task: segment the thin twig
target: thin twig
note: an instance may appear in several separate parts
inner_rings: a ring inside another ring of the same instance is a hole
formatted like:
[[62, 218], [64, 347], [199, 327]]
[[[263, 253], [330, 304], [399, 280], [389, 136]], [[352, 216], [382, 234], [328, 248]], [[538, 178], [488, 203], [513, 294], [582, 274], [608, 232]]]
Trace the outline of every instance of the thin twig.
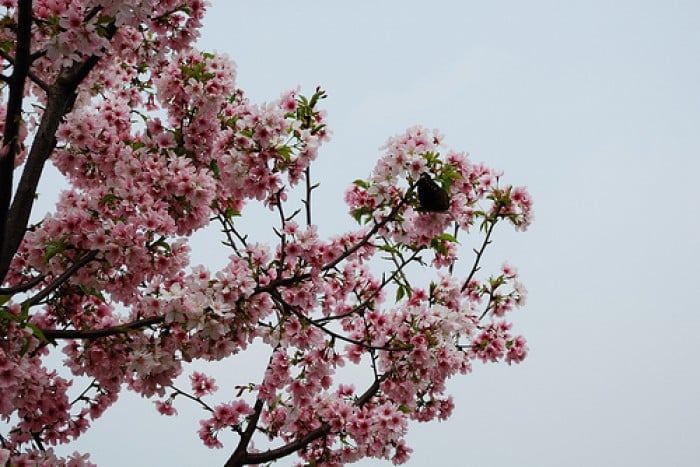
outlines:
[[419, 252], [417, 250], [411, 257], [406, 260], [395, 269], [389, 277], [382, 280], [377, 288], [370, 296], [347, 312], [340, 314], [317, 319], [313, 322], [320, 324], [344, 318], [360, 311], [368, 306], [369, 302], [375, 298], [384, 288], [388, 284], [393, 281], [396, 276], [401, 273], [402, 269], [416, 258]]
[[[398, 274], [403, 281], [403, 285], [407, 288], [409, 292], [409, 297], [412, 292], [412, 289], [403, 269], [403, 268], [407, 263], [400, 251], [399, 252], [387, 237], [381, 236], [382, 240], [384, 240], [385, 244], [391, 248], [390, 254], [390, 258], [396, 267], [396, 274], [393, 275], [394, 277]], [[409, 260], [414, 259], [420, 250], [416, 250]], [[402, 262], [400, 268], [400, 265], [396, 258], [397, 256]]]
[[461, 293], [467, 288], [469, 283], [472, 279], [474, 275], [480, 268], [479, 264], [482, 256], [487, 246], [487, 245], [491, 243], [490, 238], [492, 234], [494, 228], [497, 222], [498, 211], [497, 211], [492, 222], [487, 230], [483, 243], [478, 251], [475, 250], [476, 256], [473, 266], [468, 276], [460, 290]]
[[168, 385], [176, 394], [181, 395], [199, 404], [206, 410], [213, 413], [215, 410], [200, 398], [192, 395], [180, 389], [173, 385]]
[[312, 222], [312, 218], [311, 216], [312, 212], [311, 207], [312, 191], [316, 186], [311, 186], [310, 172], [310, 168], [308, 165], [305, 171], [306, 197], [302, 202], [304, 203], [306, 210], [306, 222], [307, 226], [310, 226]]
[[[457, 221], [455, 221], [454, 224], [454, 232], [453, 236], [456, 242], [458, 236], [459, 230], [459, 225]], [[451, 262], [448, 269], [449, 274], [452, 275], [457, 258], [455, 257]]]
[[382, 350], [391, 352], [406, 351], [407, 347], [390, 347], [385, 345], [379, 346], [368, 344], [362, 341], [350, 338], [342, 334], [330, 330], [323, 325], [318, 323], [306, 316], [295, 307], [288, 303], [281, 295], [279, 291], [275, 289], [269, 293], [276, 302], [282, 306], [285, 311], [289, 312], [298, 318], [311, 325], [321, 330], [332, 337], [342, 341], [362, 347], [371, 350]]
[[[389, 222], [394, 219], [394, 217], [403, 206], [408, 202], [409, 195], [417, 183], [413, 183], [409, 188], [399, 203], [392, 209], [388, 215], [379, 222], [375, 222], [373, 228], [368, 231], [363, 238], [354, 245], [346, 250], [336, 258], [321, 267], [321, 271], [324, 272], [334, 268], [338, 264], [362, 247], [366, 245], [373, 236], [383, 227]], [[251, 295], [252, 296], [262, 293], [269, 292], [280, 286], [288, 286], [298, 283], [311, 277], [311, 273], [305, 273], [291, 277], [270, 281], [267, 285], [256, 288]]]

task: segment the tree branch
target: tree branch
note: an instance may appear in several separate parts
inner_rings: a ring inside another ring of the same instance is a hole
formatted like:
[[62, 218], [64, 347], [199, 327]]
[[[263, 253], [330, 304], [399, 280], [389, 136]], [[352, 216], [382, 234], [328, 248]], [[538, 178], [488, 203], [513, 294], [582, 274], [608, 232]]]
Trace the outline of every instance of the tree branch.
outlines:
[[312, 185], [311, 182], [310, 167], [306, 167], [305, 172], [306, 198], [302, 200], [302, 201], [305, 206], [306, 216], [306, 225], [309, 226], [312, 224], [312, 214], [311, 210], [312, 190], [316, 188], [319, 185]]
[[474, 263], [470, 272], [468, 276], [460, 290], [461, 293], [467, 288], [469, 283], [472, 279], [474, 275], [480, 268], [479, 263], [487, 245], [491, 243], [490, 238], [497, 222], [497, 217], [499, 212], [498, 209], [494, 215], [494, 219], [490, 225], [487, 231], [486, 235], [482, 244], [478, 251], [475, 250], [476, 256]]
[[[0, 194], [0, 269], [0, 284], [9, 270], [9, 265], [23, 238], [36, 194], [36, 190], [45, 164], [56, 144], [56, 133], [61, 120], [72, 108], [76, 98], [78, 87], [97, 64], [101, 57], [92, 55], [81, 62], [76, 62], [70, 67], [62, 70], [54, 83], [50, 85], [47, 94], [47, 104], [29, 154], [13, 201], [5, 218], [1, 209], [6, 209], [5, 202], [9, 203], [9, 194]], [[107, 30], [107, 40], [111, 39], [117, 30], [112, 24]], [[26, 2], [31, 20], [31, 0], [20, 0], [20, 5]], [[7, 160], [3, 158], [0, 173], [4, 176]], [[0, 190], [7, 190], [5, 181], [0, 179]], [[18, 49], [25, 46], [18, 36]], [[29, 48], [29, 38], [26, 38], [26, 47]], [[14, 61], [19, 66], [18, 60], [20, 52]], [[11, 188], [11, 175], [9, 175], [9, 184]], [[19, 105], [21, 109], [21, 92]], [[11, 168], [14, 161], [10, 161]], [[23, 80], [27, 78], [25, 73]]]
[[[226, 462], [225, 467], [240, 467], [249, 464], [260, 464], [273, 461], [289, 455], [303, 448], [312, 442], [330, 433], [331, 428], [329, 424], [323, 423], [321, 427], [311, 431], [300, 438], [281, 447], [261, 452], [240, 454], [235, 458], [236, 453]], [[355, 401], [354, 406], [361, 407], [364, 405], [379, 391], [380, 385], [384, 378], [383, 376], [375, 379], [372, 385]]]
[[[29, 71], [30, 63], [32, 0], [19, 0], [17, 8], [18, 19], [14, 65], [11, 79], [4, 130], [0, 150], [0, 258], [4, 257], [11, 249], [13, 253], [17, 250], [11, 246], [13, 243], [8, 234], [9, 229], [17, 230], [10, 220], [10, 205], [12, 197], [13, 176], [15, 160], [19, 144], [19, 134], [25, 83]], [[7, 267], [2, 265], [6, 262], [0, 259], [0, 283], [2, 283], [7, 272]], [[24, 229], [26, 223], [21, 226]]]
[[0, 288], [0, 295], [12, 295], [23, 292], [29, 290], [39, 284], [41, 281], [45, 279], [45, 275], [41, 275], [34, 278], [28, 281], [13, 287], [5, 288]]
[[[346, 250], [335, 259], [321, 267], [321, 271], [326, 271], [331, 269], [362, 247], [367, 244], [372, 237], [384, 226], [390, 221], [394, 219], [394, 217], [398, 212], [408, 201], [408, 195], [415, 188], [416, 182], [410, 186], [401, 200], [390, 212], [386, 217], [379, 222], [376, 222], [372, 229], [359, 241], [354, 245]], [[271, 281], [266, 285], [255, 289], [251, 295], [251, 297], [260, 293], [269, 292], [281, 286], [289, 286], [310, 278], [312, 274], [306, 273], [290, 277]]]
[[340, 314], [325, 317], [314, 320], [313, 322], [321, 325], [331, 321], [338, 320], [346, 317], [358, 312], [367, 307], [372, 300], [391, 282], [395, 279], [396, 275], [403, 274], [403, 268], [415, 259], [418, 255], [420, 251], [416, 251], [407, 259], [402, 258], [402, 263], [398, 265], [396, 269], [390, 274], [388, 278], [384, 277], [374, 292], [373, 292], [365, 299], [348, 311]]
[[[29, 69], [27, 70], [27, 76], [37, 85], [47, 93], [49, 89], [49, 85], [45, 82]], [[14, 58], [5, 51], [0, 48], [0, 56], [14, 66], [15, 62]], [[30, 62], [34, 60], [36, 57], [30, 55]]]
[[94, 259], [98, 253], [96, 250], [92, 250], [83, 257], [77, 260], [58, 277], [54, 280], [45, 288], [32, 297], [26, 300], [23, 304], [23, 306], [33, 306], [37, 304], [46, 297], [54, 290], [70, 278], [80, 268]]
[[63, 339], [78, 339], [93, 340], [114, 335], [123, 334], [155, 324], [164, 322], [164, 316], [155, 316], [138, 320], [124, 324], [101, 329], [89, 330], [74, 330], [70, 329], [66, 330], [46, 329], [41, 330], [45, 337], [50, 340]]

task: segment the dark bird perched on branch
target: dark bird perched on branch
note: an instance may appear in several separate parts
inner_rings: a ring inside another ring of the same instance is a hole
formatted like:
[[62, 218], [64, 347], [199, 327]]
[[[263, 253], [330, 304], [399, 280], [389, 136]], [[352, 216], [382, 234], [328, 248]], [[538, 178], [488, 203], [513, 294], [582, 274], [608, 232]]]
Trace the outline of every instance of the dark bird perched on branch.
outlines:
[[428, 173], [422, 172], [417, 183], [418, 198], [420, 205], [419, 211], [426, 212], [443, 212], [448, 210], [450, 205], [450, 197], [446, 190], [433, 181]]

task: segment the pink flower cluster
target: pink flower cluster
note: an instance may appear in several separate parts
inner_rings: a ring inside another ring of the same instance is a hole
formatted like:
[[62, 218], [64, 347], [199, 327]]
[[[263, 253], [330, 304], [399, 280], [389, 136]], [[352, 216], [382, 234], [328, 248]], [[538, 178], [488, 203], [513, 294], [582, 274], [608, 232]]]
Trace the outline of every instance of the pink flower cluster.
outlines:
[[[415, 248], [431, 247], [437, 252], [433, 265], [440, 267], [449, 265], [456, 257], [454, 241], [440, 236], [452, 222], [467, 232], [473, 224], [480, 222], [481, 226], [494, 224], [500, 219], [507, 219], [520, 230], [526, 230], [532, 219], [532, 202], [526, 188], [499, 185], [501, 174], [481, 164], [474, 164], [469, 161], [467, 154], [448, 151], [444, 158], [440, 157], [443, 137], [436, 130], [430, 131], [421, 127], [414, 127], [407, 130], [405, 134], [391, 138], [383, 147], [385, 154], [378, 162], [369, 181], [358, 181], [346, 194], [345, 199], [353, 216], [359, 220], [378, 222], [382, 218], [391, 215], [393, 220], [383, 225], [382, 231], [399, 243]], [[450, 209], [445, 213], [422, 213], [415, 194], [415, 184], [420, 174], [427, 172], [448, 187], [451, 197]], [[402, 180], [407, 180], [410, 190], [400, 188]]]
[[[319, 102], [326, 94], [318, 88], [309, 99], [295, 90], [284, 92], [277, 101], [260, 105], [250, 103], [235, 85], [236, 66], [229, 59], [189, 48], [205, 9], [202, 0], [135, 1], [35, 0], [34, 47], [40, 51], [32, 65], [33, 84], [28, 90], [46, 110], [56, 105], [41, 83], [51, 83], [92, 59], [97, 64], [84, 79], [58, 129], [50, 160], [72, 185], [59, 198], [55, 211], [27, 230], [2, 286], [8, 292], [0, 304], [0, 418], [15, 423], [2, 438], [0, 465], [92, 465], [79, 453], [62, 460], [42, 444], [66, 443], [80, 435], [117, 400], [123, 386], [155, 401], [157, 412], [174, 417], [184, 396], [208, 413], [197, 434], [206, 446], [220, 448], [239, 441], [248, 462], [261, 464], [275, 460], [278, 452], [295, 452], [302, 460], [319, 465], [343, 465], [369, 456], [403, 464], [412, 452], [404, 440], [410, 421], [443, 420], [452, 414], [453, 402], [445, 390], [448, 378], [470, 372], [473, 361], [519, 363], [528, 355], [525, 338], [510, 333], [509, 313], [524, 303], [526, 293], [513, 266], [506, 265], [489, 278], [476, 275], [492, 229], [504, 219], [523, 231], [532, 219], [532, 202], [525, 188], [501, 184], [501, 174], [469, 160], [466, 154], [444, 149], [441, 134], [417, 126], [389, 140], [369, 180], [357, 180], [344, 196], [352, 214], [363, 227], [324, 240], [309, 219], [301, 226], [303, 208], [288, 210], [290, 190], [305, 181], [309, 197], [313, 188], [308, 169], [329, 134]], [[219, 361], [243, 351], [254, 341], [269, 346], [270, 356], [261, 381], [242, 381], [233, 400], [210, 406], [205, 400], [219, 389], [212, 376], [194, 371], [189, 393], [174, 386], [189, 361]], [[228, 263], [219, 272], [189, 264], [188, 237], [211, 224], [215, 218], [231, 251]], [[252, 242], [238, 221], [248, 204], [260, 202], [279, 214], [275, 245]], [[447, 212], [422, 212], [416, 194], [416, 182], [425, 171], [451, 194]], [[67, 380], [46, 367], [47, 345], [67, 338], [65, 365], [77, 379]], [[486, 237], [472, 264], [459, 258], [458, 233], [472, 233], [475, 224]], [[21, 143], [29, 146], [46, 114], [27, 116]], [[7, 12], [0, 40], [14, 39], [15, 2], [4, 1]], [[419, 273], [425, 251], [433, 252], [431, 266], [441, 271], [428, 283]], [[259, 439], [285, 449], [265, 451], [254, 449], [248, 429]], [[366, 384], [347, 385], [347, 375], [366, 370]], [[87, 388], [71, 387], [86, 379]]]
[[44, 450], [35, 449], [29, 450], [23, 454], [15, 456], [11, 455], [11, 451], [8, 449], [0, 448], [0, 465], [6, 465], [10, 462], [12, 467], [96, 467], [96, 464], [89, 461], [89, 454], [82, 454], [75, 452], [66, 458], [62, 458], [56, 455], [52, 447]]

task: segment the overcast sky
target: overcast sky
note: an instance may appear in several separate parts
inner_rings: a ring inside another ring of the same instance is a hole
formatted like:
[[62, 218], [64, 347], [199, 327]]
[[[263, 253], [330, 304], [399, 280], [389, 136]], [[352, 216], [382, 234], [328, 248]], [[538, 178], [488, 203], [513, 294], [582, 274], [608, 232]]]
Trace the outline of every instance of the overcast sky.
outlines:
[[[448, 422], [412, 426], [408, 441], [415, 451], [408, 466], [550, 467], [697, 466], [700, 459], [700, 382], [696, 352], [700, 327], [698, 272], [700, 250], [697, 193], [700, 145], [700, 3], [693, 1], [479, 1], [291, 2], [214, 0], [199, 44], [202, 49], [228, 53], [238, 64], [238, 83], [253, 101], [271, 100], [299, 84], [308, 95], [319, 84], [330, 94], [324, 103], [333, 135], [313, 169], [319, 181], [316, 221], [325, 236], [353, 227], [343, 200], [343, 191], [354, 179], [368, 176], [379, 154], [378, 147], [389, 137], [417, 123], [443, 131], [447, 145], [503, 171], [507, 182], [528, 186], [535, 202], [535, 221], [527, 233], [498, 230], [488, 260], [497, 265], [506, 260], [517, 266], [530, 293], [526, 308], [517, 312], [516, 330], [527, 337], [531, 353], [520, 366], [475, 364], [474, 373], [450, 381], [457, 408]], [[131, 397], [119, 404], [73, 448], [89, 451], [100, 466], [221, 466], [234, 447], [232, 437], [222, 451], [204, 448], [195, 433], [204, 414], [178, 400], [178, 419], [159, 417], [148, 402]], [[246, 357], [221, 365], [221, 388], [247, 365]], [[218, 265], [203, 252], [195, 261]], [[391, 465], [374, 461], [359, 465]]]

